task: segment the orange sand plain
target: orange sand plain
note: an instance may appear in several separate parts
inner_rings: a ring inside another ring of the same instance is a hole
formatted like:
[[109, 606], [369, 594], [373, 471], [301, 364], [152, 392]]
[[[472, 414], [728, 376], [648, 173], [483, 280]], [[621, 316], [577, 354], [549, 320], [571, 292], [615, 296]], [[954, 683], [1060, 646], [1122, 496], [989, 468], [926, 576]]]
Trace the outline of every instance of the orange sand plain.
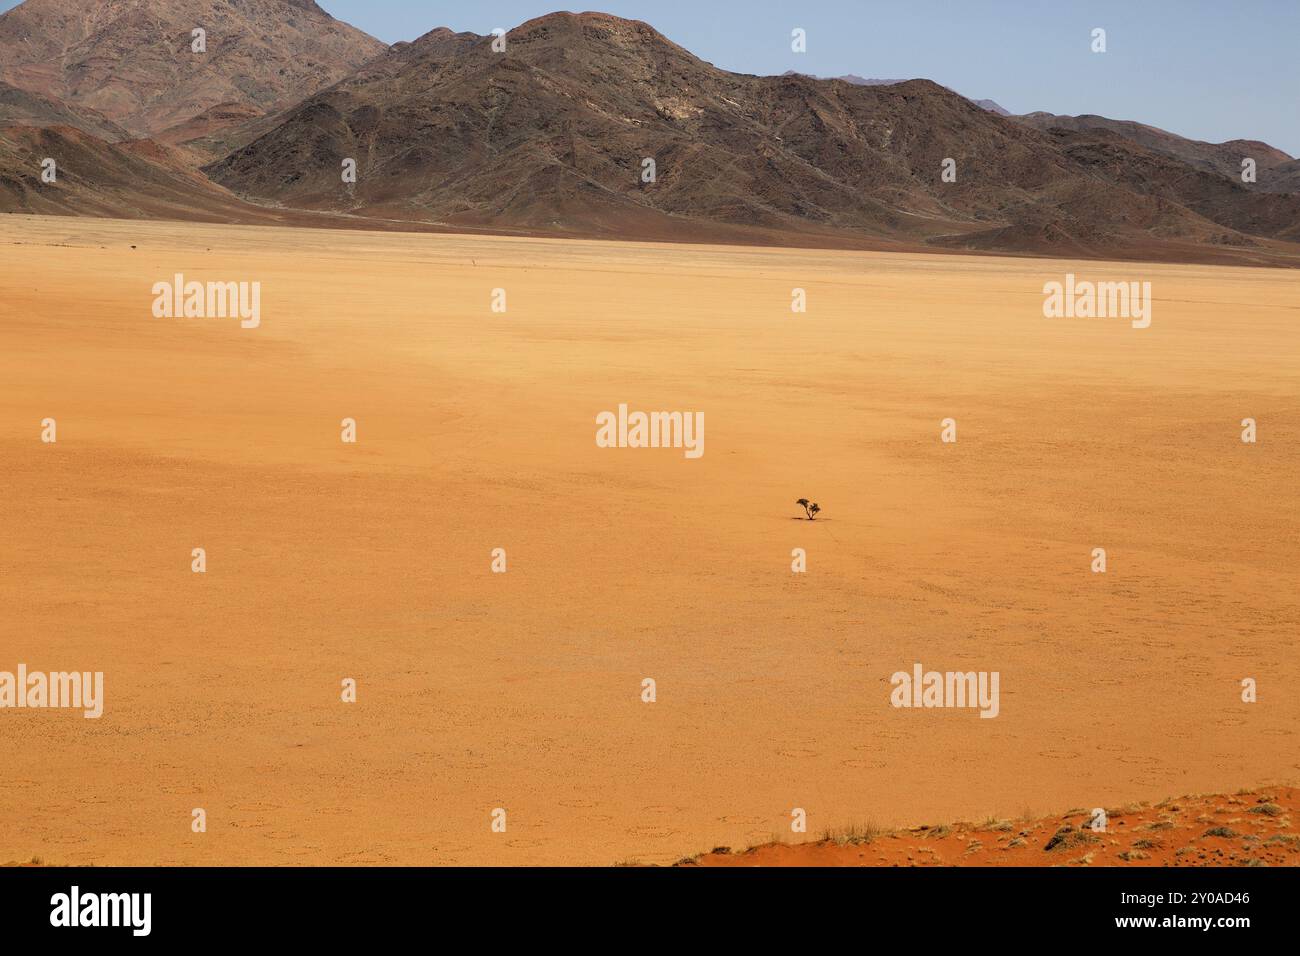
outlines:
[[[0, 709], [0, 858], [107, 864], [665, 864], [716, 845], [745, 846], [788, 834], [791, 808], [806, 809], [809, 831], [1016, 817], [1293, 782], [1300, 777], [1300, 571], [1300, 275], [1263, 269], [322, 231], [0, 216], [0, 670], [104, 670], [106, 713], [97, 722], [67, 711]], [[1118, 319], [1044, 319], [1041, 284], [1070, 270], [1085, 278], [1151, 281], [1155, 303], [1150, 329]], [[150, 286], [179, 272], [191, 279], [262, 282], [262, 327], [243, 331], [233, 319], [154, 319]], [[891, 708], [889, 676], [919, 660], [927, 669], [999, 671], [1002, 713]], [[596, 447], [594, 416], [618, 406], [705, 412], [705, 453]], [[817, 522], [796, 520], [801, 495], [822, 504]], [[1242, 418], [1259, 420], [1259, 444], [1240, 442]], [[1089, 573], [1092, 548], [1108, 549], [1108, 573]], [[358, 420], [359, 443], [340, 442], [342, 418]], [[807, 548], [808, 573], [790, 573], [793, 547]], [[958, 443], [938, 441], [943, 418], [958, 420]], [[794, 286], [808, 290], [808, 313], [790, 313]], [[508, 314], [489, 311], [494, 287], [508, 290]], [[358, 680], [358, 703], [339, 701], [344, 677]], [[1242, 678], [1258, 680], [1258, 703], [1241, 702]], [[207, 574], [189, 570], [194, 547], [207, 549]], [[57, 444], [40, 442], [45, 417], [57, 419]], [[507, 549], [508, 573], [489, 570], [496, 547]], [[206, 809], [207, 833], [190, 832], [194, 807]], [[495, 807], [508, 809], [506, 833], [490, 829]], [[657, 680], [657, 702], [641, 702], [644, 677]]]

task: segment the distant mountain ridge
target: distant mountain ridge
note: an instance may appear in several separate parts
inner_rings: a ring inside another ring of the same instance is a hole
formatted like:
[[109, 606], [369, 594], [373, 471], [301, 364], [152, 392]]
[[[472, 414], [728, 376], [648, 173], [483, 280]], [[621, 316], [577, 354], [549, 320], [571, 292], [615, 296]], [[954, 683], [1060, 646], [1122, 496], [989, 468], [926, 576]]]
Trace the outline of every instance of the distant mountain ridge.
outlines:
[[[856, 85], [871, 86], [883, 86], [900, 84], [909, 81], [901, 79], [879, 79], [865, 78], [852, 73], [836, 77], [829, 77], [829, 79], [836, 79]], [[970, 101], [985, 109], [1003, 116], [1010, 116], [1010, 112], [991, 99], [975, 99], [967, 97]], [[795, 71], [787, 71], [783, 75], [804, 75], [816, 79], [828, 79], [828, 77], [821, 77], [811, 74], [800, 74]]]

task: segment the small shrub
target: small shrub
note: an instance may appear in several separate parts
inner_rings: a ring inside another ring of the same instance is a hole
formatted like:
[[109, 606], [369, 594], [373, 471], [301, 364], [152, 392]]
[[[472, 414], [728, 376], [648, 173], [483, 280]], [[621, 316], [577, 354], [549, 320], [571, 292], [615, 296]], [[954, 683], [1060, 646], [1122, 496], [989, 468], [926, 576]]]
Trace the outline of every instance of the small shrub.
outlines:
[[1092, 831], [1065, 826], [1057, 830], [1044, 847], [1044, 851], [1051, 852], [1063, 849], [1070, 849], [1089, 844], [1099, 843], [1100, 839]]
[[808, 498], [799, 498], [796, 503], [804, 508], [808, 520], [814, 520], [816, 516], [821, 510], [818, 504], [814, 502], [810, 502]]
[[1229, 839], [1235, 838], [1240, 835], [1228, 826], [1216, 826], [1209, 829], [1202, 835], [1206, 837], [1219, 837]]

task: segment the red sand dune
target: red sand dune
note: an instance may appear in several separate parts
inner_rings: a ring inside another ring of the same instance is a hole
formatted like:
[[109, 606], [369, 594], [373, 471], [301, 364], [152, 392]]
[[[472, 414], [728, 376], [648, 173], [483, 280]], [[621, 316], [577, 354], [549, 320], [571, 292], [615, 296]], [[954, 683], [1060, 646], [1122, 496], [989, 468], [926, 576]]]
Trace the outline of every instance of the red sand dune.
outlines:
[[723, 847], [678, 865], [729, 866], [1216, 866], [1300, 865], [1300, 833], [1294, 820], [1300, 807], [1300, 788], [1269, 787], [1227, 795], [1200, 795], [1106, 809], [1107, 823], [1104, 833], [1090, 829], [1091, 808], [1029, 820], [994, 820], [880, 832], [865, 826], [825, 835], [820, 841], [799, 844], [771, 843], [735, 853]]

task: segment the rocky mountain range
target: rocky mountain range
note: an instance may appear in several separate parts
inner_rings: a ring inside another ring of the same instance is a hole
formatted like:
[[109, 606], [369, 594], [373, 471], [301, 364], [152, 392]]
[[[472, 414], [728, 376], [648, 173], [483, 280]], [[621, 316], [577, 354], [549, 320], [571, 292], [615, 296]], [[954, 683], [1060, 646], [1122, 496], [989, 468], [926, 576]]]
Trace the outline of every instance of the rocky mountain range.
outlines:
[[[1139, 123], [1035, 113], [1014, 118], [924, 79], [899, 82], [729, 73], [704, 62], [644, 23], [596, 13], [545, 15], [509, 31], [504, 52], [494, 51], [491, 37], [439, 29], [391, 48], [331, 18], [310, 0], [29, 0], [0, 18], [0, 210], [78, 214], [496, 231], [554, 235], [874, 247], [889, 245], [1059, 255], [1300, 264], [1300, 181], [1296, 160], [1260, 142], [1197, 143]], [[41, 156], [58, 156], [62, 176], [54, 185], [39, 180]], [[191, 52], [191, 29], [205, 22], [208, 53]], [[1257, 183], [1241, 182], [1242, 158], [1256, 160]], [[342, 176], [345, 159], [355, 161], [355, 183]]]

